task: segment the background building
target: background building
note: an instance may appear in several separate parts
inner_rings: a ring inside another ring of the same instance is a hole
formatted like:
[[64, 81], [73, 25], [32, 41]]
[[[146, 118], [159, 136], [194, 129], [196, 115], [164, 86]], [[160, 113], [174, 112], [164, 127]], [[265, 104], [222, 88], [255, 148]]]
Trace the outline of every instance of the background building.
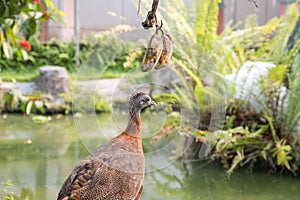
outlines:
[[[124, 24], [139, 27], [141, 22], [144, 19], [139, 15], [137, 15], [137, 5], [134, 5], [132, 0], [111, 0], [107, 1], [101, 0], [77, 0], [79, 7], [78, 11], [80, 31], [79, 30], [81, 36], [104, 30], [119, 24]], [[257, 9], [254, 4], [245, 0], [224, 0], [220, 6], [219, 17], [219, 27], [218, 32], [220, 33], [225, 24], [227, 24], [230, 20], [234, 24], [240, 21], [244, 21], [248, 15], [256, 13], [258, 17], [259, 24], [263, 24], [273, 17], [282, 15], [290, 3], [294, 2], [294, 0], [256, 0], [259, 6]], [[46, 24], [43, 39], [46, 40], [54, 37], [66, 41], [72, 40], [74, 33], [74, 21], [75, 13], [74, 5], [76, 0], [53, 0], [53, 3], [60, 9], [64, 11], [66, 15], [65, 20], [67, 26], [60, 24], [56, 24], [50, 21]], [[187, 5], [192, 3], [196, 0], [185, 0]]]

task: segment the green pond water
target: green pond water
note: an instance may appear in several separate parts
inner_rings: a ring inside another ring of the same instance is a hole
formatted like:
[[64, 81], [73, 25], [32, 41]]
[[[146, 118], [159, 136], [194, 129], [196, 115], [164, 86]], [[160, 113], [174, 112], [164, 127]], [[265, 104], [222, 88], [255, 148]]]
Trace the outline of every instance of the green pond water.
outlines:
[[[9, 115], [5, 120], [1, 115], [0, 124], [0, 182], [6, 182], [9, 178], [15, 186], [10, 190], [18, 194], [26, 194], [30, 199], [45, 200], [51, 200], [55, 199], [62, 183], [77, 163], [94, 149], [119, 133], [126, 125], [126, 114], [119, 114], [114, 116], [108, 115], [74, 118], [70, 116], [64, 116], [59, 119], [54, 118], [46, 124], [36, 124], [32, 122], [31, 118], [19, 115]], [[164, 141], [168, 145], [159, 144], [154, 148], [149, 143], [153, 133], [158, 130], [162, 122], [153, 120], [147, 116], [143, 120], [143, 130], [144, 146], [146, 154], [146, 170], [142, 200], [168, 199], [189, 200], [239, 200], [272, 200], [283, 199], [287, 200], [300, 199], [300, 178], [273, 174], [271, 175], [264, 171], [256, 171], [248, 174], [243, 170], [236, 171], [229, 180], [226, 178], [224, 169], [217, 164], [205, 165], [201, 162], [195, 162], [187, 164], [170, 159], [172, 150], [178, 144], [175, 137]], [[0, 185], [0, 198], [4, 196], [3, 185]], [[164, 149], [164, 145], [169, 147]]]

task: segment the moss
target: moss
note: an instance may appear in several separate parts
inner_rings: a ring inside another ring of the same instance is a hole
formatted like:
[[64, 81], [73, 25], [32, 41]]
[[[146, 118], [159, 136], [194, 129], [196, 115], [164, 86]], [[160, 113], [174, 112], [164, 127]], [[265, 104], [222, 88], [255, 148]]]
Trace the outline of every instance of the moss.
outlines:
[[158, 104], [158, 105], [163, 107], [165, 112], [168, 113], [168, 114], [173, 112], [174, 111], [180, 111], [180, 107], [179, 98], [176, 94], [172, 93], [163, 93], [154, 95], [153, 96], [154, 101]]
[[177, 112], [171, 112], [168, 116], [164, 125], [165, 126], [180, 126], [181, 118], [180, 119], [180, 114]]
[[157, 102], [156, 103], [160, 104], [158, 103], [174, 104], [179, 103], [179, 98], [176, 94], [172, 93], [171, 94], [169, 93], [163, 93], [159, 94], [153, 95], [153, 99]]
[[38, 70], [36, 69], [17, 70], [13, 68], [10, 69], [6, 69], [1, 71], [1, 77], [3, 81], [10, 82], [16, 81], [21, 82], [34, 82], [38, 75]]
[[98, 102], [95, 104], [95, 111], [98, 113], [110, 113], [111, 111], [109, 106], [106, 102], [102, 101]]

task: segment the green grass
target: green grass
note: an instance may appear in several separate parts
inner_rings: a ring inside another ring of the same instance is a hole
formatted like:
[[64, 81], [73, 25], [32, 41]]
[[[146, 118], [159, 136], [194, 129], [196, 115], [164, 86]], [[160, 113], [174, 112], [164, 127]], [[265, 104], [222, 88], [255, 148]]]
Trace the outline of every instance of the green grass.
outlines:
[[[24, 70], [18, 71], [11, 69], [6, 69], [2, 71], [0, 71], [0, 76], [2, 79], [2, 81], [11, 82], [15, 82], [13, 81], [20, 82], [31, 82], [35, 81], [39, 74], [38, 69], [32, 70]], [[78, 76], [78, 72], [74, 71], [69, 71], [68, 73], [71, 79], [74, 80], [97, 80], [101, 78], [101, 79], [118, 78], [122, 76], [122, 75], [127, 72], [118, 71], [109, 70], [105, 71], [105, 73], [100, 76], [100, 74], [94, 73], [87, 77], [82, 77]]]
[[19, 71], [11, 69], [6, 69], [2, 71], [0, 71], [0, 75], [2, 79], [2, 81], [13, 82], [15, 81], [20, 82], [30, 82], [35, 81], [35, 80], [38, 75], [38, 69], [32, 70], [19, 70]]

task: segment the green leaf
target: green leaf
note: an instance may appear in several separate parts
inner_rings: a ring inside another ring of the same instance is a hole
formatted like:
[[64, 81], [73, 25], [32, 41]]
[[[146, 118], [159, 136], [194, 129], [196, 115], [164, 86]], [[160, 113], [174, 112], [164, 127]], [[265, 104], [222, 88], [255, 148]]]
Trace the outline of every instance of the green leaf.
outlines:
[[284, 65], [279, 65], [275, 67], [270, 69], [269, 72], [268, 77], [268, 81], [275, 82], [282, 82], [283, 79], [285, 75], [286, 70], [286, 66]]
[[242, 163], [240, 162], [244, 159], [244, 155], [243, 151], [239, 150], [236, 151], [237, 155], [233, 158], [233, 161], [232, 161], [230, 169], [228, 169], [226, 173], [227, 173], [227, 175], [233, 174], [232, 173], [235, 168], [236, 168], [239, 163]]
[[5, 55], [7, 59], [10, 59], [12, 56], [12, 49], [9, 43], [8, 42], [4, 42], [2, 43], [3, 47], [3, 50]]
[[28, 58], [28, 54], [26, 50], [22, 49], [21, 50], [22, 56], [24, 60], [28, 60], [29, 56]]
[[16, 54], [18, 59], [22, 59], [23, 58], [22, 54], [21, 49], [17, 49], [16, 52]]
[[265, 132], [268, 130], [269, 126], [270, 125], [263, 125], [262, 127], [253, 133], [250, 134], [251, 137], [257, 137], [262, 135], [268, 132]]
[[206, 96], [203, 95], [202, 89], [203, 85], [196, 84], [195, 89], [195, 95], [197, 99], [199, 106], [204, 104], [204, 101]]
[[6, 27], [5, 31], [6, 37], [7, 38], [12, 38], [13, 36], [13, 32], [11, 27]]
[[6, 4], [2, 1], [1, 0], [0, 11], [0, 18], [1, 18], [5, 15], [7, 8]]
[[26, 111], [26, 107], [27, 103], [28, 102], [24, 103], [25, 102], [21, 103], [21, 110], [24, 114]]
[[195, 24], [195, 31], [197, 40], [200, 46], [207, 50], [211, 49], [213, 41], [215, 40], [217, 36], [218, 18], [218, 9], [219, 11], [218, 4], [222, 1], [220, 0], [210, 0], [206, 1], [201, 1], [201, 6], [197, 14], [197, 16]]
[[264, 151], [261, 151], [260, 153], [265, 161], [266, 159], [267, 161], [266, 151], [262, 150]]
[[31, 18], [28, 23], [28, 27], [29, 29], [30, 35], [34, 35], [35, 31], [36, 33], [37, 25], [35, 19]]
[[42, 113], [45, 114], [45, 110], [44, 107], [41, 107], [37, 109]]
[[6, 96], [6, 104], [10, 106], [11, 106], [13, 98], [13, 94], [9, 93], [7, 93]]
[[291, 170], [289, 163], [290, 160], [292, 160], [291, 151], [291, 146], [289, 145], [285, 145], [286, 141], [287, 140], [281, 140], [276, 143], [276, 147], [274, 152], [272, 156], [277, 158], [277, 164], [283, 166], [284, 166], [289, 170]]
[[28, 115], [30, 115], [31, 111], [33, 107], [33, 101], [29, 101], [26, 106], [26, 110], [25, 114]]
[[32, 121], [35, 123], [41, 124], [46, 123], [49, 121], [50, 121], [48, 117], [40, 115], [36, 115], [32, 117]]
[[62, 59], [69, 59], [69, 55], [66, 53], [62, 53], [61, 55], [60, 53], [58, 57]]

